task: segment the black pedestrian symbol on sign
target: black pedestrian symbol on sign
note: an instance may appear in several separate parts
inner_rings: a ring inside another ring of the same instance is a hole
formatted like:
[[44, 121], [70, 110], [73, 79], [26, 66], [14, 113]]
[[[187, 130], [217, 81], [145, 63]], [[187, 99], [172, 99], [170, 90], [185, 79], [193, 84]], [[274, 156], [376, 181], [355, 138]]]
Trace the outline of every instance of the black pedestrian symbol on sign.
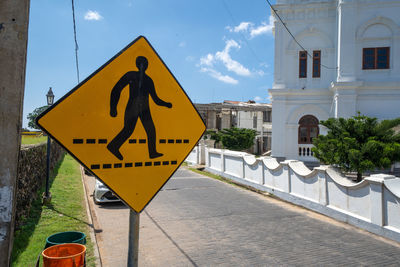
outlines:
[[110, 108], [110, 114], [113, 118], [117, 116], [117, 107], [122, 89], [129, 84], [129, 99], [125, 110], [124, 121], [124, 127], [112, 141], [107, 146], [108, 150], [120, 160], [124, 159], [119, 149], [132, 134], [135, 128], [138, 119], [139, 117], [146, 132], [148, 141], [148, 150], [150, 158], [162, 157], [162, 153], [157, 152], [156, 147], [156, 130], [151, 116], [149, 104], [149, 94], [157, 105], [171, 108], [172, 104], [164, 101], [159, 98], [156, 93], [153, 81], [145, 72], [148, 66], [148, 61], [146, 57], [142, 56], [138, 56], [136, 59], [136, 65], [139, 71], [130, 71], [123, 75], [113, 88], [111, 93]]

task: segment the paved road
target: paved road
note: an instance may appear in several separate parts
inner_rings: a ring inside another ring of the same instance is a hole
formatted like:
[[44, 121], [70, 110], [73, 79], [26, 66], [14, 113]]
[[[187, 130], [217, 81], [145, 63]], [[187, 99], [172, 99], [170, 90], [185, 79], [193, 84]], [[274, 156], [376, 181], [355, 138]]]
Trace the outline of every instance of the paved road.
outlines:
[[[317, 214], [271, 198], [191, 172], [181, 167], [152, 202], [141, 214], [139, 266], [227, 266], [324, 265], [359, 265], [400, 266], [400, 244], [380, 238], [348, 225], [340, 223]], [[96, 229], [103, 232], [97, 234], [103, 266], [126, 266], [128, 223], [129, 210], [121, 204], [95, 206]], [[89, 187], [93, 185], [93, 178], [86, 177]]]

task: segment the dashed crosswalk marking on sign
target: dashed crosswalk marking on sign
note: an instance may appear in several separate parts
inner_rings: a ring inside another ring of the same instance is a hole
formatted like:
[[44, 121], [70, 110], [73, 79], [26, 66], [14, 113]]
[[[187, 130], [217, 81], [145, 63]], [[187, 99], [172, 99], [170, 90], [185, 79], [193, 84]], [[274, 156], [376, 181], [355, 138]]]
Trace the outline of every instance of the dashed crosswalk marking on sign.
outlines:
[[[88, 139], [82, 138], [76, 138], [72, 139], [72, 144], [108, 144], [107, 139], [92, 139], [86, 138]], [[159, 139], [159, 144], [167, 144], [165, 143], [172, 144], [189, 144], [189, 139]], [[146, 143], [146, 139], [128, 139], [128, 143], [131, 144], [135, 144], [139, 143], [140, 144], [144, 144]]]
[[91, 165], [90, 169], [94, 170], [103, 168], [104, 169], [121, 168], [125, 167], [126, 168], [136, 167], [149, 166], [157, 166], [176, 165], [177, 163], [176, 159], [172, 161], [156, 161], [150, 162], [152, 161], [142, 162], [136, 162], [118, 163], [110, 164], [112, 163], [102, 164], [91, 164]]

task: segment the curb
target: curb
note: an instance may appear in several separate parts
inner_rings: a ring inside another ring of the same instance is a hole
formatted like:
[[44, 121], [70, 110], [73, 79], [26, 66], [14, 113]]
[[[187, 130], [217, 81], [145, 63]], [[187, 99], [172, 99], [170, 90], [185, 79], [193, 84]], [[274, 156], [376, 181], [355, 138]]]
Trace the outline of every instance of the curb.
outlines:
[[95, 264], [97, 266], [102, 266], [102, 263], [99, 251], [98, 237], [95, 231], [96, 229], [100, 229], [98, 221], [96, 216], [93, 216], [94, 208], [92, 207], [90, 202], [88, 198], [89, 196], [87, 190], [87, 184], [86, 184], [84, 168], [80, 165], [81, 172], [81, 176], [82, 184], [85, 196], [84, 198], [85, 200], [86, 211], [89, 223], [91, 227], [89, 225], [90, 236], [91, 240], [95, 243], [94, 248]]

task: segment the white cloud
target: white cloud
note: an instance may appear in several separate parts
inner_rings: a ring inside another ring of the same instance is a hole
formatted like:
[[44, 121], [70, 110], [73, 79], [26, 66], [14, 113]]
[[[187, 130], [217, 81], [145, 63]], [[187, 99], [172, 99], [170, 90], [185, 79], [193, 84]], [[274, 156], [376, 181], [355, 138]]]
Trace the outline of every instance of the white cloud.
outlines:
[[240, 46], [236, 41], [232, 40], [226, 40], [226, 45], [223, 51], [218, 51], [215, 55], [215, 59], [221, 61], [228, 70], [233, 72], [241, 76], [250, 76], [251, 72], [240, 63], [239, 62], [232, 59], [229, 53], [232, 47], [235, 48], [240, 49]]
[[85, 20], [95, 20], [97, 21], [103, 19], [103, 17], [98, 13], [100, 12], [90, 10], [88, 11], [87, 11], [84, 17]]
[[235, 32], [236, 33], [241, 32], [248, 33], [250, 34], [250, 38], [253, 38], [259, 35], [272, 33], [272, 29], [274, 25], [274, 18], [275, 17], [271, 16], [269, 18], [269, 22], [262, 22], [260, 26], [255, 27], [254, 23], [250, 22], [242, 22], [237, 26], [233, 27], [227, 26], [226, 29], [227, 29], [231, 32]]
[[250, 34], [251, 38], [252, 38], [259, 35], [265, 34], [272, 33], [272, 29], [274, 25], [274, 18], [275, 17], [271, 16], [269, 17], [269, 21], [268, 25], [266, 22], [261, 22], [263, 23], [259, 26], [250, 30]]
[[264, 99], [263, 98], [259, 96], [255, 96], [257, 97], [254, 97], [254, 101], [256, 102], [260, 102]]
[[237, 33], [238, 32], [244, 32], [248, 31], [249, 28], [253, 26], [253, 23], [249, 22], [241, 22], [238, 26], [234, 27], [232, 31]]
[[208, 66], [212, 66], [214, 62], [214, 56], [211, 54], [207, 54], [207, 56], [203, 57], [200, 58], [200, 66], [204, 66], [204, 65]]
[[232, 84], [236, 85], [239, 82], [237, 80], [227, 75], [223, 75], [223, 74], [217, 71], [212, 68], [210, 68], [202, 67], [201, 70], [202, 72], [206, 72], [207, 73], [212, 77], [216, 79], [225, 83]]
[[211, 76], [223, 82], [233, 84], [239, 84], [238, 80], [237, 80], [232, 77], [228, 75], [224, 75], [220, 72], [215, 69], [215, 65], [218, 63], [222, 64], [227, 70], [235, 73], [240, 76], [251, 76], [252, 74], [250, 70], [245, 67], [237, 61], [233, 60], [230, 54], [232, 48], [240, 49], [240, 45], [236, 41], [232, 40], [227, 40], [224, 48], [222, 51], [218, 51], [214, 54], [210, 53], [200, 58], [200, 62], [198, 65], [201, 69], [202, 72], [207, 72]]

